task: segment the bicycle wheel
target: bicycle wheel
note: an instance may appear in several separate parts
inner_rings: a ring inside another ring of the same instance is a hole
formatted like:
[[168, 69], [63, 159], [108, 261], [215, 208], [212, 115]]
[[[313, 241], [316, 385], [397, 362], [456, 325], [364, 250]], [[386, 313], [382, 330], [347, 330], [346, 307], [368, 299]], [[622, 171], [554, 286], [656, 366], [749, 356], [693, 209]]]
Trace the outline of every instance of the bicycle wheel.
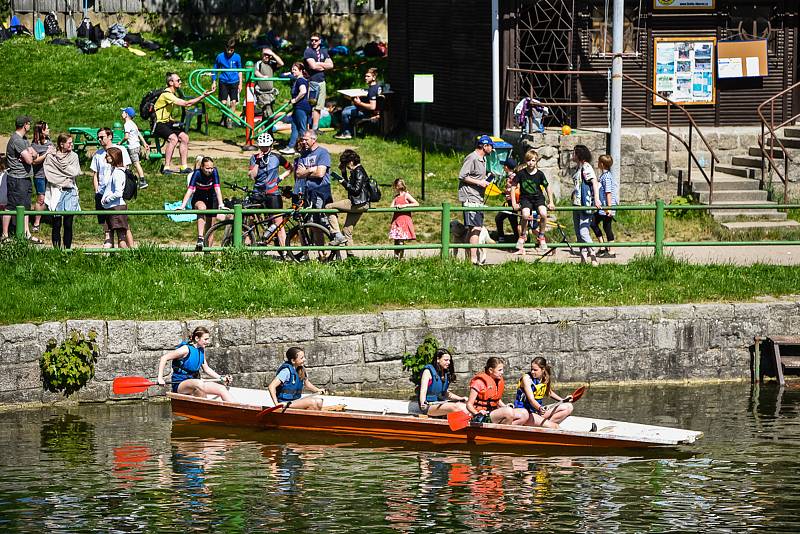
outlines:
[[[229, 247], [233, 245], [233, 220], [227, 220], [213, 224], [206, 232], [204, 236], [205, 247]], [[242, 241], [245, 246], [253, 245], [256, 241], [250, 228], [244, 227], [243, 232]]]
[[[287, 246], [311, 246], [327, 244], [331, 239], [330, 231], [325, 227], [315, 223], [303, 223], [291, 228], [287, 234]], [[289, 258], [297, 262], [302, 262], [316, 259], [321, 262], [329, 262], [340, 258], [340, 251], [334, 250], [309, 251], [307, 250], [291, 250], [287, 252]]]
[[[258, 222], [248, 229], [248, 234], [251, 238], [254, 246], [280, 246], [277, 229], [272, 227], [275, 226], [275, 218], [270, 218]], [[277, 251], [277, 254], [281, 259], [285, 259], [285, 251]]]

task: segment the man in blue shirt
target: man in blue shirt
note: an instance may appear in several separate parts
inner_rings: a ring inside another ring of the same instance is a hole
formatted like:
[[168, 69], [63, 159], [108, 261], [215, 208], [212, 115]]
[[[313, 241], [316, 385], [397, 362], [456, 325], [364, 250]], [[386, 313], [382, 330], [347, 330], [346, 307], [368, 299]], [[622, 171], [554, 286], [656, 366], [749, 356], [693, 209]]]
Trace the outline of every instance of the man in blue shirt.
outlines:
[[[301, 148], [300, 156], [295, 162], [295, 181], [294, 194], [304, 194], [306, 207], [320, 209], [333, 201], [330, 183], [330, 172], [331, 162], [330, 153], [317, 143], [317, 134], [312, 130], [307, 130], [303, 135], [300, 142]], [[314, 219], [321, 224], [327, 227], [327, 218], [315, 213]]]
[[342, 130], [338, 135], [334, 136], [337, 139], [351, 139], [353, 135], [353, 128], [356, 121], [367, 116], [374, 116], [378, 111], [377, 100], [381, 93], [381, 87], [377, 84], [378, 72], [376, 68], [369, 68], [365, 75], [365, 81], [367, 84], [367, 95], [364, 97], [355, 97], [352, 99], [353, 105], [345, 107], [342, 112]]
[[313, 33], [310, 38], [310, 46], [305, 49], [304, 56], [304, 63], [309, 74], [309, 82], [316, 85], [318, 89], [318, 94], [316, 102], [312, 104], [313, 108], [312, 113], [312, 126], [313, 130], [318, 131], [320, 118], [327, 96], [326, 92], [325, 71], [333, 69], [334, 65], [327, 49], [321, 46], [321, 36], [317, 33]]
[[[223, 72], [219, 74], [219, 100], [226, 103], [229, 106], [231, 113], [235, 114], [237, 104], [243, 81], [243, 72]], [[225, 51], [220, 53], [216, 58], [213, 69], [238, 69], [242, 68], [242, 61], [240, 55], [235, 52], [236, 40], [232, 38], [227, 42]], [[223, 116], [220, 125], [225, 126], [229, 129], [233, 127], [231, 118]], [[216, 89], [217, 83], [217, 76], [215, 73], [213, 76], [212, 92]]]

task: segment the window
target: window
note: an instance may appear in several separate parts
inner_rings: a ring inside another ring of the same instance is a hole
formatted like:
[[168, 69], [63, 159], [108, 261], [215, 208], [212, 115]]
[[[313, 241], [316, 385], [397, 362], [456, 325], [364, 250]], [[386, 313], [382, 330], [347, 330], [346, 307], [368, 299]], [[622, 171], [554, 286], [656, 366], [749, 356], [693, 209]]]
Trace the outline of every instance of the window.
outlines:
[[[588, 7], [590, 51], [590, 55], [597, 57], [612, 56], [613, 32], [613, 0], [590, 0]], [[640, 31], [643, 25], [641, 16], [642, 10], [642, 1], [648, 0], [625, 0], [623, 31], [623, 54], [635, 56], [639, 54], [638, 44]]]

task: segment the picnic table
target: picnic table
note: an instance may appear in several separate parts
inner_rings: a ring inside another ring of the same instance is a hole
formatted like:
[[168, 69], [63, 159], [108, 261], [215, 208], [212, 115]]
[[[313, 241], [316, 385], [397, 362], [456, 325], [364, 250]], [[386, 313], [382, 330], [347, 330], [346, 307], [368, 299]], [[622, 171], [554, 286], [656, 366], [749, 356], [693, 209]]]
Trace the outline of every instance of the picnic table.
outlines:
[[[81, 158], [85, 158], [88, 148], [96, 148], [100, 146], [99, 140], [97, 138], [98, 128], [86, 127], [69, 127], [68, 131], [73, 137], [73, 149], [78, 153]], [[142, 135], [148, 142], [151, 147], [155, 147], [155, 151], [151, 149], [147, 157], [151, 160], [159, 159], [163, 158], [160, 141], [152, 135], [151, 130], [141, 130]], [[112, 140], [114, 144], [126, 146], [127, 142], [124, 138], [124, 130], [120, 128], [112, 128]]]

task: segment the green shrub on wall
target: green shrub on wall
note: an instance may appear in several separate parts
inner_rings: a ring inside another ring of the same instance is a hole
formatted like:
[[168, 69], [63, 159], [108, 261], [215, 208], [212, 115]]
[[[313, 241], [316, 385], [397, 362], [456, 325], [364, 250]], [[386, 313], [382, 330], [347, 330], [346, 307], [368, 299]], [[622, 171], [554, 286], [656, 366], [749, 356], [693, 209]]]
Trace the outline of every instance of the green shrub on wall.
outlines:
[[433, 362], [434, 355], [436, 351], [440, 346], [439, 341], [432, 335], [428, 333], [413, 355], [410, 353], [405, 353], [402, 358], [403, 369], [412, 373], [410, 380], [415, 386], [419, 385], [420, 378], [422, 371], [426, 365]]
[[48, 341], [47, 349], [40, 358], [40, 367], [44, 389], [53, 393], [61, 392], [68, 396], [82, 388], [95, 375], [95, 364], [99, 355], [99, 351], [96, 339], [97, 335], [96, 331], [90, 331], [85, 338], [79, 331], [72, 331], [67, 339], [59, 344], [54, 338]]

